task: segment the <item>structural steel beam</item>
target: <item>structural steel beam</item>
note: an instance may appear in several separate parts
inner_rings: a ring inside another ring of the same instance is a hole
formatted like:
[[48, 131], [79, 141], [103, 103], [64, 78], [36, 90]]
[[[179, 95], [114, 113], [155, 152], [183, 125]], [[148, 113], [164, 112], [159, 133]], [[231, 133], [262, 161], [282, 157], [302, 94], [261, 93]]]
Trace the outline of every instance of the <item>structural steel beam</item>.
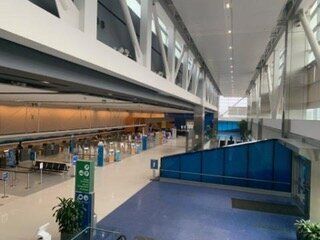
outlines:
[[158, 39], [161, 52], [161, 54], [165, 71], [166, 78], [169, 79], [170, 79], [171, 75], [169, 66], [167, 54], [164, 46], [161, 29], [160, 27], [159, 20], [157, 12], [157, 2], [153, 3], [153, 13], [155, 26], [156, 32]]
[[318, 43], [318, 41], [310, 25], [310, 21], [307, 18], [305, 14], [304, 10], [300, 10], [298, 15], [301, 22], [307, 38], [318, 65], [320, 65], [320, 47]]
[[188, 73], [186, 90], [187, 88], [187, 91], [190, 85], [190, 83], [192, 79], [194, 73], [194, 69], [196, 64], [196, 60], [194, 58], [193, 60], [191, 69]]
[[141, 51], [139, 42], [135, 31], [132, 19], [127, 2], [126, 0], [119, 0], [121, 6], [126, 22], [132, 44], [134, 48], [135, 52], [136, 59], [138, 63], [142, 64], [143, 63], [142, 56], [142, 51]]
[[152, 1], [148, 0], [141, 0], [141, 10], [140, 31], [140, 47], [143, 57], [143, 65], [149, 69], [150, 71], [151, 69], [151, 63], [152, 43]]
[[181, 65], [184, 58], [185, 52], [186, 52], [186, 48], [185, 45], [183, 45], [180, 58], [179, 59], [175, 69], [174, 80], [177, 78], [180, 68]]
[[188, 90], [187, 86], [188, 84], [188, 78], [189, 72], [188, 67], [189, 51], [187, 48], [185, 55], [183, 59], [184, 59], [183, 62], [183, 66], [182, 83], [182, 88], [186, 90]]

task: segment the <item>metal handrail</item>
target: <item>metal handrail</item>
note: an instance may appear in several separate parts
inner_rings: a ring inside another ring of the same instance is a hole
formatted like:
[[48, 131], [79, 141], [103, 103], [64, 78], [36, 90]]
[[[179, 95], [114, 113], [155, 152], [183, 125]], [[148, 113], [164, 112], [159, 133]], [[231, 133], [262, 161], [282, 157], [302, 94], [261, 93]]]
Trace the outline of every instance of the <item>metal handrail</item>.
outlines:
[[88, 227], [84, 229], [73, 237], [71, 240], [78, 240], [76, 239], [82, 235], [82, 234], [87, 232], [88, 231], [93, 231], [91, 230], [98, 231], [99, 231], [111, 234], [119, 235], [117, 239], [115, 240], [125, 240], [127, 239], [125, 235], [124, 235], [119, 232], [108, 230], [103, 229], [99, 228]]

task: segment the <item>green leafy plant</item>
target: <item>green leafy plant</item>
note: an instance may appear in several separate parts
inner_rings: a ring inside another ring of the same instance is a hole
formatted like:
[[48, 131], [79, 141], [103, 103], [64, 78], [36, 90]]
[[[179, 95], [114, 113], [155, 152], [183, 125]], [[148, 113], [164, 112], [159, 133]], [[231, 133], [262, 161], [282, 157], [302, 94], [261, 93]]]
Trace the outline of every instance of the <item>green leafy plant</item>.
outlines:
[[296, 225], [297, 239], [300, 240], [319, 240], [320, 238], [320, 224], [318, 223], [313, 223], [309, 220], [306, 220], [302, 219], [297, 221], [296, 220], [295, 227]]
[[248, 122], [246, 120], [242, 120], [237, 124], [239, 124], [240, 134], [241, 138], [244, 140], [246, 140], [251, 132], [248, 129]]
[[74, 234], [80, 231], [82, 227], [82, 224], [84, 216], [85, 209], [82, 203], [78, 202], [80, 201], [73, 200], [73, 198], [58, 198], [60, 202], [60, 203], [52, 208], [54, 212], [53, 217], [55, 217], [57, 222], [59, 226], [59, 230], [63, 235], [63, 233], [68, 234]]

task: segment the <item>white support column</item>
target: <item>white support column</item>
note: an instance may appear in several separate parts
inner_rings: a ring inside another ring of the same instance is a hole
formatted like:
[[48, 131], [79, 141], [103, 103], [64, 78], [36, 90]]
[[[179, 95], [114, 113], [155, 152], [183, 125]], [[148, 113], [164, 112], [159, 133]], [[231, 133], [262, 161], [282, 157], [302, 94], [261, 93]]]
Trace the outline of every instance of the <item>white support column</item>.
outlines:
[[126, 0], [119, 0], [121, 6], [125, 19], [130, 36], [135, 52], [136, 59], [138, 63], [142, 64], [142, 53], [141, 51], [139, 42], [136, 34], [131, 16], [130, 11], [127, 4]]
[[188, 65], [189, 55], [189, 49], [186, 49], [186, 51], [185, 55], [183, 59], [183, 67], [182, 84], [182, 88], [186, 90], [187, 90], [187, 87], [189, 75]]
[[318, 65], [320, 65], [320, 47], [318, 43], [317, 39], [310, 25], [310, 21], [307, 18], [305, 14], [304, 10], [300, 10], [299, 15], [300, 20], [302, 24], [302, 26], [304, 30], [309, 43], [313, 52]]
[[151, 63], [152, 43], [152, 1], [148, 0], [141, 0], [141, 11], [140, 32], [140, 46], [143, 57], [143, 65], [149, 69], [150, 71], [151, 69]]
[[175, 47], [176, 33], [175, 28], [174, 26], [170, 26], [169, 28], [168, 26], [168, 61], [169, 69], [171, 74], [170, 75], [170, 80], [173, 82], [175, 82], [175, 77], [174, 79], [176, 69], [175, 66]]
[[179, 59], [175, 69], [174, 80], [175, 81], [177, 77], [180, 67], [184, 58], [185, 52], [186, 52], [186, 48], [185, 45], [183, 45], [180, 58]]
[[164, 45], [162, 35], [160, 26], [157, 11], [157, 3], [154, 3], [153, 6], [153, 13], [155, 26], [156, 32], [158, 39], [161, 52], [163, 62], [165, 73], [167, 79], [170, 79], [171, 76], [170, 69], [169, 67], [167, 54]]
[[79, 10], [80, 18], [79, 22], [80, 28], [83, 32], [95, 39], [97, 38], [97, 11], [98, 1], [96, 0], [75, 0], [74, 2], [78, 9]]

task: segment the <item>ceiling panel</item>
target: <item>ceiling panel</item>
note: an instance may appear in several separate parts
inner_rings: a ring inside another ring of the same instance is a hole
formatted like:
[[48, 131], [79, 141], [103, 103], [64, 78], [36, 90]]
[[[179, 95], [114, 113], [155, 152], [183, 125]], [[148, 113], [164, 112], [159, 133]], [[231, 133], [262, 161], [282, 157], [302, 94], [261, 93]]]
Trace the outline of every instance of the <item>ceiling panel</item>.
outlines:
[[[275, 27], [278, 16], [286, 0], [172, 0], [175, 6], [182, 18], [199, 50], [206, 62], [217, 82], [224, 96], [243, 96], [248, 86], [260, 57], [264, 51], [270, 36], [272, 29]], [[234, 83], [232, 83], [230, 65], [234, 65]], [[231, 9], [225, 9], [225, 2], [231, 3]], [[228, 34], [228, 29], [232, 29], [232, 34]], [[232, 51], [228, 48], [232, 44]], [[232, 57], [232, 62], [229, 58]]]

